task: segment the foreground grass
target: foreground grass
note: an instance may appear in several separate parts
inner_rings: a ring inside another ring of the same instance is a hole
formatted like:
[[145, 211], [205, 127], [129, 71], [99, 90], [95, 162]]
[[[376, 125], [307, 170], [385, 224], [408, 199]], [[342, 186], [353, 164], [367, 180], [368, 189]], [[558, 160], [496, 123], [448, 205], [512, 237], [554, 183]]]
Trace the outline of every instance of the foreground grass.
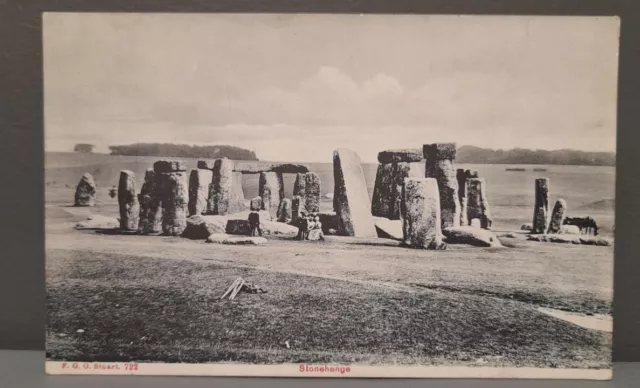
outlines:
[[[408, 291], [332, 279], [221, 265], [203, 261], [181, 261], [115, 254], [68, 250], [48, 249], [47, 256], [48, 358], [57, 360], [120, 361], [293, 363], [301, 362], [435, 364], [467, 364], [507, 366], [564, 367], [608, 367], [610, 359], [610, 335], [581, 328], [540, 313], [527, 304], [490, 297], [419, 289]], [[242, 276], [268, 290], [268, 294], [241, 294], [233, 301], [218, 299], [236, 276]]]

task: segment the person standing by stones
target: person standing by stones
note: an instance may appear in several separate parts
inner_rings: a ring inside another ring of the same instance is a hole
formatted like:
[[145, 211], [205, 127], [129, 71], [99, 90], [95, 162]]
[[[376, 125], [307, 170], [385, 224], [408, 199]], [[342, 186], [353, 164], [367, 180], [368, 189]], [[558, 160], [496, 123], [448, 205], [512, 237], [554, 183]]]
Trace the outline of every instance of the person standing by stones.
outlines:
[[260, 225], [260, 216], [258, 212], [257, 211], [253, 211], [249, 213], [248, 219], [250, 226], [250, 236], [254, 237], [257, 236], [262, 236], [262, 231]]
[[307, 216], [305, 212], [301, 212], [301, 217], [297, 220], [298, 234], [296, 238], [299, 240], [305, 240], [306, 231], [308, 226], [308, 220]]

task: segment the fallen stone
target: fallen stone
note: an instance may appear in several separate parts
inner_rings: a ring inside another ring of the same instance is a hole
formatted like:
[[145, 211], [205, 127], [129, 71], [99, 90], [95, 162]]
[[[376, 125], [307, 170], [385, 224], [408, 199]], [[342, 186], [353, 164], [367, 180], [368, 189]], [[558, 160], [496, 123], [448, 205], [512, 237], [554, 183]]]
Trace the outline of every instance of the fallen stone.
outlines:
[[165, 235], [176, 236], [180, 236], [186, 228], [188, 212], [188, 190], [187, 173], [184, 171], [159, 174], [161, 175], [162, 220], [162, 230]]
[[138, 229], [140, 212], [140, 207], [137, 196], [135, 175], [132, 171], [126, 170], [122, 170], [120, 174], [118, 190], [118, 196], [120, 220], [120, 229], [131, 231], [137, 231]]
[[225, 233], [228, 219], [224, 216], [214, 215], [194, 215], [187, 218], [187, 225], [181, 236], [183, 237], [191, 239], [206, 239], [212, 234], [221, 233]]
[[148, 169], [145, 173], [145, 179], [140, 192], [138, 196], [140, 208], [138, 231], [143, 234], [156, 234], [162, 232], [162, 214], [161, 191], [159, 187], [161, 179], [160, 174], [156, 174], [153, 169]]
[[401, 220], [391, 220], [387, 218], [379, 217], [374, 217], [374, 221], [376, 228], [379, 239], [380, 238], [395, 239], [393, 240], [403, 241], [403, 229]]
[[113, 217], [109, 217], [100, 215], [91, 215], [85, 220], [78, 222], [75, 226], [76, 229], [117, 229], [121, 226], [119, 220]]
[[235, 164], [234, 171], [240, 172], [246, 174], [258, 174], [264, 172], [296, 173], [305, 173], [309, 172], [308, 166], [301, 164], [279, 163], [266, 163], [260, 162], [238, 161]]
[[444, 228], [443, 233], [447, 244], [464, 244], [482, 247], [502, 247], [502, 245], [493, 232], [485, 229], [468, 226], [459, 226], [457, 227]]
[[95, 206], [96, 185], [92, 175], [88, 173], [84, 173], [76, 188], [74, 199], [74, 205], [80, 207], [91, 207]]
[[433, 178], [406, 178], [403, 188], [402, 198], [403, 242], [406, 246], [425, 249], [444, 249], [446, 245], [443, 243], [442, 238], [440, 214], [440, 201], [437, 181]]
[[212, 171], [207, 169], [199, 169], [191, 170], [189, 181], [189, 200], [188, 205], [189, 215], [198, 215], [206, 213], [210, 187], [212, 180]]
[[579, 235], [581, 234], [580, 229], [578, 226], [574, 225], [562, 225], [559, 233], [562, 234], [566, 234]]
[[580, 236], [580, 240], [581, 244], [587, 245], [608, 246], [613, 246], [613, 240], [610, 238], [608, 238], [600, 236], [586, 236], [582, 235], [584, 236]]
[[182, 161], [177, 161], [161, 160], [154, 163], [153, 168], [156, 173], [161, 173], [182, 172], [187, 171], [187, 163]]
[[388, 163], [415, 162], [421, 162], [423, 159], [423, 150], [419, 149], [400, 149], [396, 150], [389, 150], [383, 151], [378, 153], [378, 162], [384, 164]]
[[377, 233], [372, 215], [370, 210], [371, 206], [365, 178], [360, 159], [356, 153], [347, 149], [338, 149], [334, 151], [333, 160], [335, 196], [334, 197], [334, 204], [336, 212], [340, 218], [340, 231], [343, 235], [359, 237], [376, 237]]
[[242, 236], [244, 237], [236, 236], [231, 236], [227, 234], [212, 234], [207, 238], [206, 242], [210, 243], [214, 243], [232, 245], [262, 245], [267, 243], [267, 240], [263, 237], [256, 237]]
[[[271, 221], [265, 221], [261, 220], [260, 225], [263, 235], [277, 235], [294, 236], [298, 234], [298, 228], [294, 226], [287, 224]], [[226, 226], [225, 230], [227, 234], [238, 235], [250, 235], [250, 225], [248, 220], [228, 220]]]

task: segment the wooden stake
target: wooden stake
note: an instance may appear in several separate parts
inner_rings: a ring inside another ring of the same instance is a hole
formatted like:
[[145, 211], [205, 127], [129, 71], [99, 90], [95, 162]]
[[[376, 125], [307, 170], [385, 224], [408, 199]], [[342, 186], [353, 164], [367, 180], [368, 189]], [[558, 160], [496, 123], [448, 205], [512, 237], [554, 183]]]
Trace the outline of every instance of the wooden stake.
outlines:
[[241, 279], [242, 278], [238, 277], [221, 297], [220, 299], [224, 299], [227, 294], [229, 294], [234, 288]]
[[230, 299], [234, 299], [235, 297], [240, 291], [245, 283], [245, 282], [242, 278], [240, 282], [236, 287], [236, 289], [232, 293], [230, 297]]

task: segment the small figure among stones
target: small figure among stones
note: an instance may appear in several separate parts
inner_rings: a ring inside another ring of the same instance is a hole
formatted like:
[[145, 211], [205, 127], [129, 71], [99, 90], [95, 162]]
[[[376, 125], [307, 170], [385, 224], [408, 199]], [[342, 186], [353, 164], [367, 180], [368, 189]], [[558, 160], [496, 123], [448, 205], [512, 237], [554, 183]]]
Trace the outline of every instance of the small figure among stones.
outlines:
[[310, 241], [324, 240], [324, 234], [322, 230], [322, 224], [319, 215], [312, 213], [307, 214], [303, 214], [301, 218], [298, 219], [297, 224], [299, 231], [298, 235], [295, 239], [302, 240], [312, 240]]
[[250, 226], [250, 236], [254, 237], [257, 236], [262, 236], [262, 230], [260, 224], [260, 214], [256, 211], [251, 211], [248, 217], [248, 219]]
[[110, 188], [108, 193], [110, 197], [111, 198], [115, 198], [117, 195], [117, 187], [115, 185]]

